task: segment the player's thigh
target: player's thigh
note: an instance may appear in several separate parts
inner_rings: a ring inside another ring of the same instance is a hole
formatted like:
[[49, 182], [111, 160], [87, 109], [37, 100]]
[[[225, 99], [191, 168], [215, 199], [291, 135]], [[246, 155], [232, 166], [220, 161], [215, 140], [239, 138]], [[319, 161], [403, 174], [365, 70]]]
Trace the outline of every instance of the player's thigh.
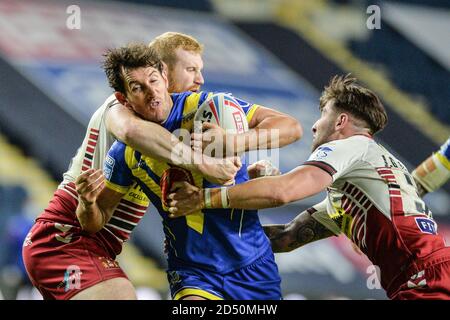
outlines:
[[38, 221], [31, 230], [24, 243], [23, 252], [24, 261], [27, 272], [32, 282], [46, 299], [66, 300], [89, 288], [107, 280], [126, 277], [123, 271], [115, 260], [110, 255], [97, 239], [83, 235], [77, 227], [64, 225], [65, 230], [70, 231], [61, 232], [62, 226], [50, 221]]
[[72, 297], [71, 300], [136, 300], [136, 295], [134, 287], [130, 281], [125, 278], [119, 277], [103, 281], [83, 290]]

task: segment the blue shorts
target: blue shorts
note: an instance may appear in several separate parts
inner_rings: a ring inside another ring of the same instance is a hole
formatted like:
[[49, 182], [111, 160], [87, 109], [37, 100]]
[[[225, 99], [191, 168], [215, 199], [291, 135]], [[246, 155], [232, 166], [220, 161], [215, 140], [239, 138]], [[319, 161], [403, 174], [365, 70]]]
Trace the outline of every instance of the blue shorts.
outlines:
[[231, 300], [279, 300], [282, 298], [280, 285], [281, 281], [272, 251], [269, 250], [266, 254], [259, 258], [249, 265], [237, 270], [225, 274], [221, 274], [211, 271], [199, 268], [191, 267], [185, 267], [167, 271], [168, 278], [170, 285], [171, 295], [174, 300], [179, 300], [192, 295], [199, 296], [211, 300], [220, 300], [224, 299]]

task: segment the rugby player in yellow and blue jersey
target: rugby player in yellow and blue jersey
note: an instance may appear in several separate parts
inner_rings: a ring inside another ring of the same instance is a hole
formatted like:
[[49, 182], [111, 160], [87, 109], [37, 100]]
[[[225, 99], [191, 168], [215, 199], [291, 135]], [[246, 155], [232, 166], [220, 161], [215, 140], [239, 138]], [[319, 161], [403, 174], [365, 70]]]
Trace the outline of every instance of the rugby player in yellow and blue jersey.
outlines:
[[[169, 219], [162, 202], [161, 177], [172, 166], [158, 159], [145, 156], [121, 142], [116, 141], [109, 151], [104, 167], [105, 181], [98, 172], [91, 175], [80, 176], [77, 183], [80, 198], [77, 213], [85, 231], [95, 232], [108, 222], [114, 209], [121, 198], [135, 182], [158, 210], [162, 218], [163, 227], [168, 243], [168, 276], [172, 297], [176, 299], [281, 299], [280, 279], [269, 241], [263, 232], [256, 210], [225, 209], [204, 210], [180, 219]], [[104, 66], [110, 85], [116, 92], [117, 99], [143, 119], [158, 123], [171, 132], [181, 129], [193, 132], [193, 116], [198, 108], [212, 93], [203, 92], [197, 93], [188, 92], [170, 95], [167, 90], [167, 79], [161, 71], [161, 63], [150, 47], [138, 44], [111, 50], [107, 54]], [[281, 146], [291, 143], [301, 137], [301, 128], [298, 122], [291, 117], [273, 110], [237, 99], [247, 116], [250, 128], [279, 129]], [[193, 171], [190, 176], [197, 186], [208, 187], [215, 186]], [[244, 163], [235, 178], [235, 183], [242, 183], [248, 180], [247, 167]], [[245, 134], [248, 141], [258, 141], [259, 130], [251, 130]], [[227, 139], [237, 138], [230, 134]], [[128, 227], [123, 220], [123, 229]], [[249, 147], [257, 144], [247, 143]]]

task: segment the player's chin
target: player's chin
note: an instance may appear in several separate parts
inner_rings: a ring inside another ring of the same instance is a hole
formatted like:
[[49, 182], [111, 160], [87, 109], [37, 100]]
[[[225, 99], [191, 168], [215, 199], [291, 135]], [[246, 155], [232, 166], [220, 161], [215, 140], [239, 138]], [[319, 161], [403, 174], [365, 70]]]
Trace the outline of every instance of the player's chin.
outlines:
[[160, 124], [164, 122], [166, 120], [167, 116], [162, 112], [159, 112], [155, 114], [154, 113], [153, 120], [150, 121]]
[[320, 144], [318, 140], [313, 140], [311, 148], [312, 152], [313, 151], [317, 149], [321, 143]]

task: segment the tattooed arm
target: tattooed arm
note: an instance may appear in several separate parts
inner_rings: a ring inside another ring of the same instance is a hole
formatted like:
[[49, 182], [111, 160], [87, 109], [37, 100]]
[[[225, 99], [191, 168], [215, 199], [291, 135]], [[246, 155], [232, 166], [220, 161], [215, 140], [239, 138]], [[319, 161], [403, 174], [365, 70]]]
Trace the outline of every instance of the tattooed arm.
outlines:
[[272, 248], [274, 253], [284, 252], [288, 252], [293, 250], [308, 243], [332, 236], [334, 233], [313, 218], [309, 212], [304, 211], [290, 222], [286, 224], [268, 225], [263, 226], [265, 232], [271, 242]]

